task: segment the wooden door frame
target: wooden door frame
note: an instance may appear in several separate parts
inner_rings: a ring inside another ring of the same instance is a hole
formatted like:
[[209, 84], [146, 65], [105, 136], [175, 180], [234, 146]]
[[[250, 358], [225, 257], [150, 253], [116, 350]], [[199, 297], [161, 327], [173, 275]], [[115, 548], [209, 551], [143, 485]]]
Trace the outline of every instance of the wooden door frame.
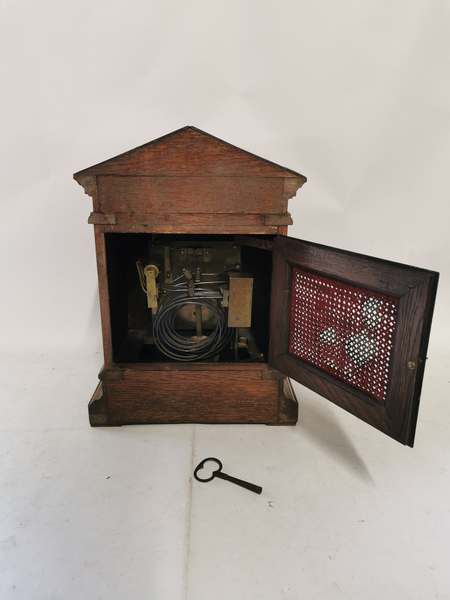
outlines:
[[[284, 236], [275, 236], [273, 247], [273, 276], [272, 280], [269, 365], [309, 388], [403, 444], [413, 445], [422, 382], [438, 276], [435, 272], [375, 258]], [[292, 265], [356, 286], [397, 297], [399, 301], [397, 327], [392, 354], [390, 384], [385, 403], [380, 401], [323, 371], [291, 355], [288, 350], [289, 338]]]

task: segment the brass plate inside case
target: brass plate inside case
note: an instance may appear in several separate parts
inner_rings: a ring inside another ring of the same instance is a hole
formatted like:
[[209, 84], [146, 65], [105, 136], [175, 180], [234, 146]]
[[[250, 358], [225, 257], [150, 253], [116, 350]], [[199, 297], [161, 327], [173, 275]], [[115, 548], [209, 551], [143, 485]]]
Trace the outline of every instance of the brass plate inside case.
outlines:
[[235, 275], [236, 276], [230, 276], [229, 285], [228, 327], [251, 327], [252, 305], [253, 277], [248, 277]]

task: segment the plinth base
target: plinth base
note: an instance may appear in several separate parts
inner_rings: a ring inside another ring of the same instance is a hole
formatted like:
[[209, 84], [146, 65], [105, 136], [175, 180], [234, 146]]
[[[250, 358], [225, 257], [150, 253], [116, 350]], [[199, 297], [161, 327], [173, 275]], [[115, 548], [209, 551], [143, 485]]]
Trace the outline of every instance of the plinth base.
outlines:
[[135, 424], [190, 423], [237, 424], [295, 425], [298, 417], [298, 403], [290, 381], [265, 363], [240, 365], [210, 364], [197, 363], [186, 365], [135, 365], [102, 370], [99, 383], [89, 404], [89, 418], [91, 426], [113, 426]]

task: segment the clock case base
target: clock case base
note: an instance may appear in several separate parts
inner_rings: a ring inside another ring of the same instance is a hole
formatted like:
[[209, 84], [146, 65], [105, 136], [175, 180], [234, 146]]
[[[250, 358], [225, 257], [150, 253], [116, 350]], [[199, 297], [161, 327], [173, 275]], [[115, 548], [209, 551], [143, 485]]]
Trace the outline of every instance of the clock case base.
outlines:
[[162, 424], [185, 423], [294, 425], [298, 418], [298, 402], [290, 380], [277, 371], [263, 363], [254, 365], [220, 365], [198, 364], [168, 369], [144, 368], [140, 365], [125, 368], [103, 369], [99, 375], [100, 381], [89, 403], [89, 418], [91, 426], [113, 426], [137, 424]]

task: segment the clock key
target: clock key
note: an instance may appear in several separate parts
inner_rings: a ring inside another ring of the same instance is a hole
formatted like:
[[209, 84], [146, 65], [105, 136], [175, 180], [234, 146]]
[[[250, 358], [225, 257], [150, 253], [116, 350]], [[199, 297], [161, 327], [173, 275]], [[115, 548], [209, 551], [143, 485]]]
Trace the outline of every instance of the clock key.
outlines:
[[[222, 471], [223, 466], [221, 461], [214, 457], [209, 457], [202, 460], [195, 469], [194, 476], [197, 481], [204, 482], [210, 482], [216, 477], [233, 483], [251, 491], [257, 494], [261, 494], [263, 487], [250, 483], [227, 474]], [[208, 462], [212, 462], [216, 463], [217, 467], [208, 477], [202, 478], [199, 474]]]

